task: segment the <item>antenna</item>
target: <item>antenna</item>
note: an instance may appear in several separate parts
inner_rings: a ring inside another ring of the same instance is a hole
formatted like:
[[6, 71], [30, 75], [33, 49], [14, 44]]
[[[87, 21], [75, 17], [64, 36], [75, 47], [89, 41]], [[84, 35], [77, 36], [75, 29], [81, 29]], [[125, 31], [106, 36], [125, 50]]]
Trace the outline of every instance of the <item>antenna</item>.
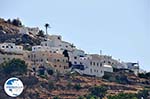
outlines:
[[100, 55], [102, 55], [102, 50], [100, 50]]

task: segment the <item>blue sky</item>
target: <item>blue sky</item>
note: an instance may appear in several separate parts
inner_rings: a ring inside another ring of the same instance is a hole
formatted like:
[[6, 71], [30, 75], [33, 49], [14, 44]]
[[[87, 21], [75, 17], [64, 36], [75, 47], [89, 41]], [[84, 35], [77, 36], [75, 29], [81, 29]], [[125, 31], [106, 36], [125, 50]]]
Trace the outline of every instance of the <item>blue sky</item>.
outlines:
[[88, 53], [98, 53], [101, 49], [103, 52], [103, 54], [110, 55], [117, 59], [121, 59], [123, 61], [130, 61], [135, 62], [139, 61], [141, 67], [150, 72], [150, 0], [0, 0], [1, 6], [0, 12], [0, 17], [8, 19], [9, 18], [15, 18], [19, 17], [23, 22], [24, 25], [33, 27], [36, 26], [41, 27], [39, 28], [44, 29], [44, 24], [49, 23], [53, 27], [49, 30], [49, 34], [57, 34], [62, 35], [64, 40], [68, 41], [75, 44], [79, 48], [83, 49]]

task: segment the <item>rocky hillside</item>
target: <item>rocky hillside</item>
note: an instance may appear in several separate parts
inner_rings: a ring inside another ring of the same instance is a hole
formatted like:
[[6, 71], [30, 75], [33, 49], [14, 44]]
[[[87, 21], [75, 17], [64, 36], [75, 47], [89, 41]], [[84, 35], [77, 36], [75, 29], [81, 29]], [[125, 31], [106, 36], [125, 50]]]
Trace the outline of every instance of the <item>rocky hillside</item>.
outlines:
[[[108, 79], [93, 77], [81, 76], [75, 73], [74, 74], [58, 75], [57, 74], [51, 75], [39, 76], [35, 75], [31, 75], [17, 76], [19, 78], [24, 82], [24, 86], [25, 88], [23, 93], [16, 99], [79, 99], [79, 96], [86, 96], [90, 94], [91, 92], [91, 88], [93, 88], [95, 86], [103, 86], [107, 88], [105, 96], [103, 99], [108, 99], [106, 98], [107, 96], [111, 95], [115, 95], [119, 93], [126, 93], [137, 94], [139, 91], [144, 89], [145, 88], [150, 88], [150, 85], [145, 83], [140, 82], [141, 80], [145, 81], [149, 81], [150, 79], [141, 79], [134, 75], [131, 76], [131, 73], [129, 76], [126, 72], [125, 74], [128, 80], [130, 80], [130, 83], [123, 83], [115, 81], [109, 81]], [[2, 75], [0, 76], [4, 78], [0, 78], [0, 91], [1, 89], [0, 97], [3, 99], [14, 99], [12, 98], [7, 96], [4, 91], [2, 85], [9, 77], [3, 77]], [[115, 78], [115, 76], [114, 75], [110, 75], [110, 77]], [[118, 75], [123, 77], [123, 74]], [[56, 98], [56, 97], [60, 97], [61, 98]], [[115, 74], [117, 75], [119, 72]], [[121, 78], [120, 81], [122, 80]], [[96, 98], [91, 98], [94, 99]], [[136, 81], [135, 79], [136, 77]]]
[[20, 29], [24, 26], [19, 26], [14, 23], [11, 23], [11, 22], [7, 20], [7, 21], [3, 19], [0, 18], [0, 43], [8, 42], [10, 43], [14, 43], [18, 45], [23, 45], [25, 49], [31, 50], [31, 46], [35, 45], [39, 45], [42, 40], [44, 40], [44, 38], [39, 36], [34, 36], [26, 34], [23, 34], [19, 33]]
[[[16, 99], [98, 99], [96, 98], [79, 98], [80, 96], [85, 97], [89, 95], [93, 92], [101, 91], [102, 90], [98, 88], [104, 87], [107, 89], [105, 95], [103, 99], [107, 99], [107, 96], [111, 95], [115, 95], [119, 93], [131, 93], [135, 94], [139, 93], [140, 90], [144, 90], [145, 88], [150, 89], [150, 75], [147, 79], [147, 75], [146, 78], [145, 75], [140, 75], [145, 78], [141, 78], [137, 76], [136, 76], [131, 72], [121, 71], [117, 71], [113, 73], [106, 73], [104, 77], [102, 78], [93, 77], [81, 76], [80, 75], [76, 73], [72, 74], [68, 73], [69, 74], [62, 75], [55, 73], [51, 75], [48, 74], [44, 75], [34, 75], [35, 73], [33, 75], [33, 71], [29, 70], [28, 71], [28, 72], [22, 75], [20, 75], [14, 76], [19, 78], [23, 81], [24, 85], [24, 89], [23, 93]], [[16, 25], [16, 21], [12, 22], [9, 20], [0, 19], [0, 43], [8, 42], [17, 44], [18, 45], [23, 45], [25, 49], [30, 50], [33, 45], [36, 45], [41, 44], [39, 43], [45, 39], [43, 37], [24, 34], [19, 33], [20, 28], [22, 28], [22, 23], [17, 21], [18, 22]], [[3, 88], [3, 85], [6, 80], [12, 76], [4, 75], [0, 67], [0, 99], [15, 99], [6, 95]], [[93, 90], [92, 90], [95, 86], [99, 86]], [[2, 54], [3, 52], [0, 51]]]

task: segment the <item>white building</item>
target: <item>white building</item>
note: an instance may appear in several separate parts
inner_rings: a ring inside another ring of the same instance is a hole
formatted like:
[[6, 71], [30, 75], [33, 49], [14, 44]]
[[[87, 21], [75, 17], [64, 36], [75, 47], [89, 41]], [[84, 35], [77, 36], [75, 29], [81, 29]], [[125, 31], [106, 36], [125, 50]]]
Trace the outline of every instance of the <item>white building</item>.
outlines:
[[0, 45], [0, 49], [6, 52], [10, 52], [19, 53], [23, 53], [23, 46], [19, 46], [14, 44], [15, 43], [3, 43], [1, 44]]
[[39, 30], [39, 28], [37, 27], [30, 28], [28, 27], [21, 27], [19, 31], [19, 33], [23, 34], [36, 35], [38, 34]]
[[108, 65], [103, 65], [104, 72], [113, 72], [113, 70], [112, 66]]
[[73, 65], [82, 64], [81, 60], [79, 60], [85, 56], [85, 52], [83, 50], [75, 49], [77, 48], [73, 49], [73, 50], [69, 52], [69, 60], [72, 64]]
[[[113, 70], [112, 66], [108, 65], [105, 65], [98, 55], [91, 55], [93, 56], [89, 55], [88, 56], [80, 58], [81, 67], [83, 65], [84, 66], [84, 70], [81, 70], [77, 69], [75, 70], [81, 74], [83, 74], [93, 76], [102, 77], [104, 74], [104, 72], [113, 72]], [[79, 64], [78, 66], [80, 66]]]
[[138, 76], [139, 70], [139, 66], [140, 68], [139, 63], [127, 62], [126, 65], [127, 65], [127, 69], [132, 70], [136, 76], [137, 74]]
[[47, 41], [41, 42], [41, 46], [45, 46], [54, 47], [58, 47], [62, 49], [62, 50], [66, 50], [71, 51], [76, 47], [74, 46], [70, 43], [68, 42], [62, 41], [62, 37], [58, 35], [52, 35], [50, 36], [49, 36]]
[[62, 37], [58, 35], [52, 35], [50, 36], [49, 36], [47, 41], [45, 41], [41, 42], [41, 44], [37, 46], [33, 46], [32, 49], [32, 51], [51, 51], [55, 53], [61, 53], [62, 54], [64, 50], [68, 50], [70, 52], [71, 50], [72, 52], [74, 48], [75, 50], [75, 46], [74, 46], [71, 44], [67, 42], [63, 41], [62, 42]]
[[52, 53], [57, 53], [62, 54], [63, 52], [63, 50], [62, 49], [58, 47], [54, 47], [42, 46], [38, 45], [40, 46], [33, 46], [32, 49], [33, 52], [42, 51], [44, 51]]

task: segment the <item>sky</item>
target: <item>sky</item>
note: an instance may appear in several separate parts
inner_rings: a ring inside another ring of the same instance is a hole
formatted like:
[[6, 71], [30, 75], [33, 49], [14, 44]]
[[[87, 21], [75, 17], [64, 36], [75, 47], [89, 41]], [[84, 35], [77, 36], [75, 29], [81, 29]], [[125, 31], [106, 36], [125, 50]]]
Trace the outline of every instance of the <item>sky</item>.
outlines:
[[113, 57], [118, 60], [119, 59], [126, 62], [136, 62], [138, 61], [142, 69], [150, 71], [150, 0], [0, 0], [1, 7], [0, 8], [0, 17], [5, 19], [12, 18], [10, 19], [16, 18], [20, 18], [25, 26], [34, 27], [38, 27], [41, 29], [45, 30], [44, 25], [45, 23], [49, 23], [51, 27], [48, 31], [50, 35], [61, 35], [64, 40], [72, 43], [77, 46], [77, 48], [85, 50], [86, 53], [94, 53], [99, 54], [102, 49], [102, 54], [114, 56]]

